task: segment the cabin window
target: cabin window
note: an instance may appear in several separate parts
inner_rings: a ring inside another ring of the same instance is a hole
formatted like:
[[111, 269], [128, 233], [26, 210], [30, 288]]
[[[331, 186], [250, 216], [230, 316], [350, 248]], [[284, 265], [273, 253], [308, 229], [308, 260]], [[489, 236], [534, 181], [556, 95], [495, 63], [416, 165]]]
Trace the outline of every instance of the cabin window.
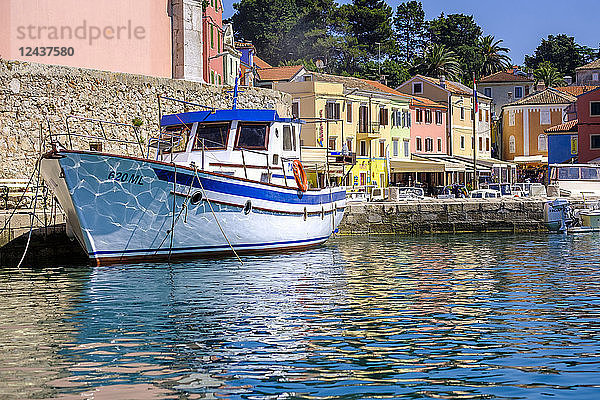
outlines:
[[579, 167], [561, 167], [563, 168], [559, 168], [559, 178], [557, 179], [564, 180], [579, 180]]
[[190, 130], [188, 126], [182, 124], [180, 125], [169, 126], [163, 129], [162, 141], [169, 142], [173, 141], [173, 152], [184, 152], [187, 146], [187, 142]]
[[263, 150], [267, 150], [268, 138], [268, 124], [246, 123], [240, 123], [238, 127], [236, 143], [236, 148], [242, 148]]
[[297, 151], [297, 144], [296, 131], [296, 127], [294, 126], [292, 126], [292, 137], [293, 151]]
[[584, 180], [598, 180], [598, 169], [594, 168], [582, 167], [581, 170], [581, 178]]
[[204, 140], [204, 147], [209, 150], [222, 149], [226, 149], [230, 127], [230, 123], [219, 123], [217, 124], [200, 124], [197, 129], [194, 150], [202, 150], [202, 144]]
[[287, 125], [284, 125], [283, 130], [283, 150], [286, 151], [292, 151], [293, 148], [292, 143], [292, 134], [291, 127]]

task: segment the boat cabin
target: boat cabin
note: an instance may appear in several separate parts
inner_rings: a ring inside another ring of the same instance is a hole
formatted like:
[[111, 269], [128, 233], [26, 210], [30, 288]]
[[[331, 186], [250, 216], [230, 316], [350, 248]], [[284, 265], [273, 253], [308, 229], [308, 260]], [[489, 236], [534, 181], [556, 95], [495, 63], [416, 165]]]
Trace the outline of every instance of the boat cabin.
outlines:
[[152, 144], [156, 149], [156, 160], [188, 166], [195, 165], [198, 169], [256, 181], [272, 183], [292, 187], [296, 186], [292, 169], [293, 160], [300, 160], [300, 137], [301, 121], [288, 118], [281, 118], [275, 110], [241, 109], [199, 111], [166, 115], [161, 118], [161, 132], [159, 137], [154, 139]]
[[561, 196], [574, 196], [587, 195], [600, 196], [600, 165], [588, 164], [550, 164], [549, 183], [559, 188]]

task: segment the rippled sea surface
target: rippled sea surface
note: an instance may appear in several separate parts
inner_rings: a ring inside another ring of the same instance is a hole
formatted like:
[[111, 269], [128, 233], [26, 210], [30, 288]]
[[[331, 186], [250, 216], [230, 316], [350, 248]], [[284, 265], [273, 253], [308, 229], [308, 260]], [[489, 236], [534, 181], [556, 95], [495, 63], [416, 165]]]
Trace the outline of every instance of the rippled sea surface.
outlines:
[[245, 257], [243, 267], [234, 259], [204, 260], [173, 264], [140, 264], [97, 268], [52, 266], [34, 269], [0, 269], [0, 399], [47, 398], [76, 399], [218, 398], [250, 399], [326, 398], [330, 399], [403, 398], [420, 399], [599, 399], [600, 391], [600, 234], [571, 236], [541, 235], [480, 235], [412, 237], [343, 237], [330, 240], [325, 246], [305, 252]]

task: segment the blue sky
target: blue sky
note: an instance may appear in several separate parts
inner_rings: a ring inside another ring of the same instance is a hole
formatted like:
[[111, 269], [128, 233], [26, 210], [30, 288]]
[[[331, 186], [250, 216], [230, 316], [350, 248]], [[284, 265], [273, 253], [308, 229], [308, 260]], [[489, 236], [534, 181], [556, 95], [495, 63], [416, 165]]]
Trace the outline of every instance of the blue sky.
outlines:
[[[509, 0], [499, 1], [477, 0], [421, 0], [428, 20], [435, 18], [442, 12], [446, 14], [459, 13], [473, 15], [476, 21], [482, 28], [485, 34], [492, 34], [498, 39], [504, 40], [504, 46], [511, 49], [510, 55], [514, 64], [522, 64], [525, 54], [532, 55], [542, 38], [546, 38], [550, 34], [558, 34], [563, 33], [574, 37], [577, 43], [598, 49], [600, 38], [600, 0], [575, 0], [567, 1], [545, 0]], [[233, 0], [224, 0], [225, 12], [223, 17], [228, 18], [233, 12]], [[387, 0], [388, 4], [395, 10], [402, 1], [398, 0]]]

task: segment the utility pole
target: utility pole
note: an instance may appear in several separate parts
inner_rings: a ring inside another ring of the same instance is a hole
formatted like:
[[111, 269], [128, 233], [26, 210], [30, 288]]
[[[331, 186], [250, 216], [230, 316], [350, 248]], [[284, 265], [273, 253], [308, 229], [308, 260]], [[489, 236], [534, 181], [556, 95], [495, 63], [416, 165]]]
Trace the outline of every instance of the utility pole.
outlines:
[[473, 175], [473, 190], [476, 190], [478, 188], [477, 171], [476, 157], [477, 153], [477, 145], [476, 122], [477, 118], [476, 111], [478, 107], [477, 104], [476, 86], [475, 73], [473, 73], [473, 90], [472, 107], [473, 113], [472, 111], [473, 123]]
[[378, 45], [378, 82], [381, 78], [381, 57], [380, 53], [381, 47], [381, 43], [379, 42], [374, 43]]

